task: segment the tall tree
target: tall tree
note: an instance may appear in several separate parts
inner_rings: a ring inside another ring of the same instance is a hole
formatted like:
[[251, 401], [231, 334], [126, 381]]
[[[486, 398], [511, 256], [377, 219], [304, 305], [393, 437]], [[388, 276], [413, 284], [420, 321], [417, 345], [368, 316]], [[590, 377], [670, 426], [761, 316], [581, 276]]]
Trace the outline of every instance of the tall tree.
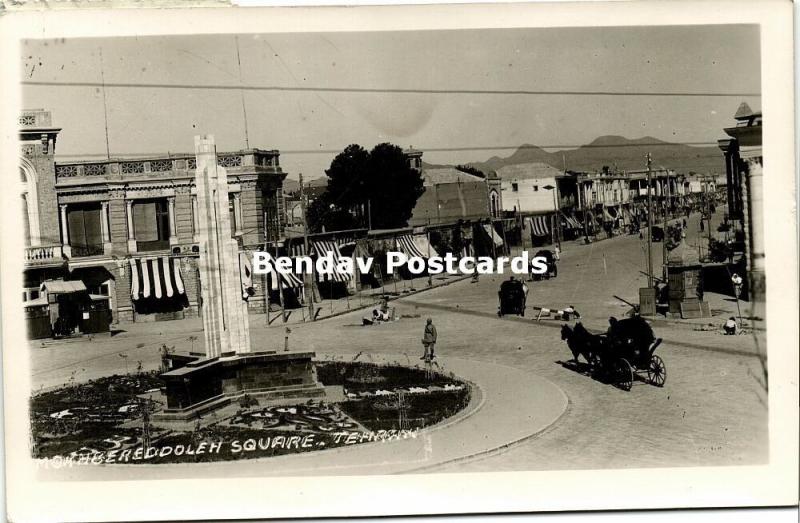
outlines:
[[424, 192], [421, 174], [414, 169], [410, 168], [401, 147], [387, 143], [377, 144], [370, 152], [356, 144], [350, 145], [335, 157], [326, 173], [328, 180], [327, 190], [309, 209], [309, 225], [312, 230], [321, 232], [323, 225], [327, 231], [358, 226], [367, 226], [370, 220], [373, 228], [393, 228], [405, 226], [420, 195]]
[[422, 177], [420, 172], [410, 167], [402, 149], [394, 144], [382, 143], [377, 145], [370, 151], [368, 165], [368, 176], [365, 186], [367, 195], [371, 203], [372, 221], [373, 228], [393, 228], [406, 226], [418, 199], [424, 191]]

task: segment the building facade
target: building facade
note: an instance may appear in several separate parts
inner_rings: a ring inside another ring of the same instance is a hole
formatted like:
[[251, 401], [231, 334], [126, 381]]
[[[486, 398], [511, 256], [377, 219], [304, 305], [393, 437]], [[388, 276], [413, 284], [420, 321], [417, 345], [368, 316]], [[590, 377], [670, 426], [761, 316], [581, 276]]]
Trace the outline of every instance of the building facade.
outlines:
[[727, 194], [727, 218], [739, 230], [743, 231], [745, 239], [745, 255], [750, 278], [749, 285], [750, 294], [755, 301], [762, 302], [766, 299], [763, 233], [763, 184], [762, 113], [751, 109], [746, 103], [742, 103], [734, 117], [736, 125], [723, 130], [730, 137], [718, 141], [725, 158]]
[[453, 224], [459, 221], [477, 221], [500, 217], [502, 206], [500, 187], [500, 181], [492, 172], [485, 178], [464, 172], [452, 167], [421, 169], [424, 191], [417, 201], [409, 221], [410, 226]]
[[[201, 306], [199, 295], [196, 195], [194, 183], [195, 158], [193, 154], [81, 162], [56, 162], [54, 156], [57, 137], [61, 129], [53, 127], [50, 113], [42, 110], [25, 111], [19, 119], [21, 147], [21, 181], [26, 233], [25, 268], [25, 298], [36, 301], [41, 284], [49, 280], [81, 281], [94, 301], [106, 300], [115, 322], [147, 321], [195, 316]], [[250, 149], [218, 154], [218, 162], [228, 173], [231, 232], [243, 252], [262, 248], [266, 238], [282, 237], [285, 215], [281, 188], [284, 177], [277, 150]], [[263, 286], [256, 284], [257, 293], [248, 300], [252, 310], [264, 310]]]

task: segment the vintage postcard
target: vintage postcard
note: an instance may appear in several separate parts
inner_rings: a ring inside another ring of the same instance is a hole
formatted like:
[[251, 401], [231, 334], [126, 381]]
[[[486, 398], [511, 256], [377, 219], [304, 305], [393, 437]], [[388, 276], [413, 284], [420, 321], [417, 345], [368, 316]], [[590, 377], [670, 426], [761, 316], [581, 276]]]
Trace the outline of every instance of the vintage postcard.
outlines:
[[117, 9], [11, 12], [1, 18], [3, 88], [2, 337], [8, 511], [11, 521], [83, 521], [300, 517], [779, 505], [797, 504], [798, 289], [791, 3], [770, 1], [752, 5], [730, 2], [452, 5], [318, 8]]

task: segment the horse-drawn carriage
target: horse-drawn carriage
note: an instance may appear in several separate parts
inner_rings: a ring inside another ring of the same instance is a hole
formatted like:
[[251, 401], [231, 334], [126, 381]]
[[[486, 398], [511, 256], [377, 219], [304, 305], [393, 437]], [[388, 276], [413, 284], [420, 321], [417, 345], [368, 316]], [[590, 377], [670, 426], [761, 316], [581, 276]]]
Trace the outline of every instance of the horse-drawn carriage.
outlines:
[[609, 328], [606, 334], [592, 334], [579, 322], [572, 328], [565, 324], [562, 328], [562, 339], [566, 341], [573, 354], [574, 362], [578, 364], [578, 356], [582, 355], [588, 364], [592, 375], [604, 381], [611, 383], [624, 390], [630, 390], [636, 377], [646, 377], [648, 382], [655, 386], [662, 387], [666, 380], [666, 368], [662, 359], [653, 353], [663, 340], [655, 337], [651, 328], [640, 315], [621, 320], [611, 319]]
[[499, 301], [498, 316], [501, 317], [506, 314], [515, 314], [520, 316], [524, 316], [526, 304], [527, 292], [526, 287], [523, 282], [512, 278], [502, 283], [498, 292]]

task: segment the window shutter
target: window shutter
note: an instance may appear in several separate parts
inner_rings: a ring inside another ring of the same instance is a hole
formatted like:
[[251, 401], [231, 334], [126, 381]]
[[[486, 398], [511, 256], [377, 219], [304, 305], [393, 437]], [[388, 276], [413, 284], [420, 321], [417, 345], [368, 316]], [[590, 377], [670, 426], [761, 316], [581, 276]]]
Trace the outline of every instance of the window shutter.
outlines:
[[134, 223], [134, 230], [136, 241], [154, 241], [158, 240], [158, 232], [156, 220], [156, 207], [155, 202], [147, 202], [145, 203], [136, 203], [133, 205]]

